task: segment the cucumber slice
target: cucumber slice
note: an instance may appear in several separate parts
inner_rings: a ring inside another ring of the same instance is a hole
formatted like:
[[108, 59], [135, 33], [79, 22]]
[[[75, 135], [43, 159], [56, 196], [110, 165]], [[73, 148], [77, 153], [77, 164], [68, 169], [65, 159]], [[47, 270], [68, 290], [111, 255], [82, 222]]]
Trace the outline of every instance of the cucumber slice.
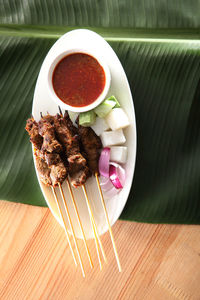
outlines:
[[100, 118], [104, 118], [112, 109], [116, 104], [115, 101], [106, 99], [107, 100], [105, 100], [98, 106], [94, 109], [95, 112]]
[[113, 95], [106, 100], [109, 100], [116, 102], [115, 103], [115, 104], [114, 108], [118, 108], [121, 107], [120, 104], [117, 99], [116, 99], [114, 95]]
[[86, 127], [88, 127], [94, 124], [96, 119], [96, 115], [94, 111], [92, 110], [85, 112], [79, 114], [79, 125]]

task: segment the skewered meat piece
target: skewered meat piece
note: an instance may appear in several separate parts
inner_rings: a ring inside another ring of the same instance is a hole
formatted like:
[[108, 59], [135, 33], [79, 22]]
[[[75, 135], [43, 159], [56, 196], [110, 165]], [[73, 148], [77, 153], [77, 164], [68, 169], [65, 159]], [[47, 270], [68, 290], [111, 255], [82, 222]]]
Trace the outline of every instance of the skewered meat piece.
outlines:
[[[49, 153], [40, 148], [44, 145], [43, 141], [43, 137], [39, 134], [39, 127], [36, 121], [32, 118], [27, 120], [26, 128], [28, 128], [32, 125], [30, 124], [33, 123], [34, 129], [34, 131], [26, 130], [30, 133], [29, 134], [33, 134], [34, 132], [34, 137], [38, 135], [41, 139], [40, 138], [40, 143], [41, 144], [37, 143], [38, 147], [36, 148], [34, 152], [36, 159], [36, 167], [38, 171], [39, 175], [40, 178], [43, 183], [47, 185], [53, 185], [54, 187], [63, 182], [67, 176], [67, 170], [65, 165], [59, 154], [55, 153]], [[48, 123], [52, 126], [50, 123], [53, 119], [53, 117], [48, 115], [44, 118], [43, 123]], [[30, 140], [32, 141], [32, 135]], [[42, 130], [44, 129], [42, 126]], [[54, 131], [54, 135], [55, 137], [55, 133]]]
[[[67, 175], [67, 170], [59, 154], [53, 153], [47, 153], [40, 151], [42, 150], [36, 150], [35, 153], [36, 159], [39, 161], [41, 161], [40, 165], [40, 169], [39, 174], [42, 182], [48, 185], [51, 185], [55, 187], [58, 186], [58, 183], [62, 184], [62, 182], [66, 179]], [[42, 173], [45, 173], [45, 175], [48, 169], [48, 174], [50, 178], [50, 184], [47, 184], [47, 179], [45, 183], [43, 179], [42, 181]], [[36, 164], [36, 166], [38, 170], [38, 166]], [[44, 169], [44, 170], [41, 169], [45, 168]]]
[[52, 181], [52, 184], [54, 187], [58, 185], [58, 183], [62, 184], [62, 183], [66, 178], [68, 174], [67, 175], [67, 170], [59, 154], [53, 153], [45, 153], [45, 155], [46, 161], [48, 166], [51, 170], [50, 176]]
[[39, 133], [43, 138], [43, 142], [41, 150], [44, 151], [46, 151], [52, 153], [60, 153], [62, 150], [63, 149], [61, 144], [57, 141], [55, 134], [54, 126], [50, 123], [50, 121], [45, 118], [41, 118], [41, 119], [38, 124], [39, 126]]
[[50, 153], [44, 152], [40, 150], [36, 150], [35, 152], [35, 156], [42, 161], [45, 162], [46, 165], [49, 170], [49, 173], [51, 181], [51, 185], [55, 186], [54, 187], [58, 186], [58, 183], [62, 184], [63, 182], [66, 178], [68, 174], [67, 173], [67, 169], [59, 154], [55, 153]]
[[86, 166], [85, 168], [77, 172], [70, 174], [71, 182], [72, 185], [76, 188], [84, 184], [86, 181], [91, 175], [89, 168]]
[[67, 157], [69, 157], [72, 155], [80, 153], [80, 149], [78, 139], [78, 135], [74, 134], [74, 132], [71, 127], [72, 126], [68, 127], [68, 122], [60, 115], [58, 113], [54, 119], [54, 124], [57, 136], [59, 140], [65, 148]]
[[[32, 118], [27, 121], [26, 129], [29, 133], [31, 137], [30, 139], [32, 143], [37, 145], [35, 153], [37, 160], [37, 164], [41, 174], [48, 174], [49, 179], [40, 179], [47, 185], [51, 184], [57, 187], [58, 183], [62, 183], [67, 176], [67, 169], [68, 168], [71, 181], [73, 186], [77, 187], [85, 183], [87, 179], [91, 174], [90, 171], [93, 173], [98, 173], [99, 150], [102, 146], [100, 139], [91, 128], [79, 126], [78, 129], [74, 126], [66, 111], [64, 117], [58, 114], [55, 116], [47, 115], [41, 118], [38, 124]], [[63, 161], [63, 155], [67, 160], [67, 167], [65, 159]], [[61, 151], [65, 149], [65, 154]], [[88, 159], [89, 169], [87, 164]], [[80, 151], [80, 146], [82, 147]]]
[[53, 116], [49, 114], [46, 115], [41, 117], [42, 120], [48, 122], [52, 125], [54, 125], [54, 116]]
[[74, 170], [73, 169], [69, 170], [69, 172], [71, 180], [71, 184], [76, 188], [84, 184], [86, 181], [91, 175], [89, 168], [87, 166], [83, 167], [80, 166], [79, 171], [74, 172]]
[[55, 119], [54, 120], [54, 124], [57, 136], [59, 140], [65, 147], [69, 165], [69, 173], [72, 180], [71, 182], [74, 187], [77, 187], [85, 183], [85, 182], [90, 175], [90, 172], [87, 166], [87, 162], [86, 160], [80, 152], [78, 137], [76, 134], [76, 130], [72, 127], [74, 127], [71, 121], [71, 120], [66, 119], [67, 115], [66, 114], [64, 119], [61, 115], [57, 115]]
[[39, 133], [38, 128], [38, 124], [33, 118], [29, 118], [26, 123], [26, 127], [25, 128], [28, 133], [30, 136], [30, 141], [34, 146], [37, 149], [41, 149], [42, 143], [43, 143], [43, 139], [42, 137]]
[[72, 174], [73, 172], [73, 174], [77, 172], [81, 169], [85, 167], [87, 163], [85, 158], [83, 157], [81, 153], [76, 154], [72, 155], [68, 158], [68, 160], [70, 173]]
[[38, 171], [41, 182], [43, 182], [45, 185], [50, 186], [52, 185], [52, 183], [50, 175], [51, 171], [48, 167], [48, 166], [44, 160], [37, 156], [36, 155], [35, 164], [36, 162], [36, 167]]
[[[80, 125], [78, 125], [78, 131], [83, 148], [87, 156], [87, 159], [89, 168], [94, 175], [95, 173], [99, 174], [98, 165], [100, 155], [99, 151], [102, 147], [102, 144], [100, 139], [96, 134], [91, 127], [84, 127]], [[79, 123], [77, 119], [77, 124]]]
[[69, 166], [69, 173], [71, 178], [71, 182], [74, 187], [77, 187], [85, 183], [88, 177], [92, 175], [91, 174], [89, 168], [88, 168], [86, 159], [83, 157], [81, 153], [73, 155], [72, 155], [68, 158]]
[[46, 162], [45, 153], [44, 151], [38, 149], [34, 149], [34, 154], [35, 156], [40, 158], [41, 159]]
[[76, 127], [75, 126], [69, 116], [68, 112], [66, 111], [65, 110], [64, 118], [67, 123], [67, 127], [68, 127], [72, 135], [77, 137], [77, 139], [79, 146], [79, 150], [82, 155], [86, 160], [87, 162], [87, 155], [84, 150], [81, 142], [80, 136], [78, 134], [78, 128]]
[[72, 121], [69, 116], [68, 112], [66, 111], [65, 110], [64, 118], [67, 124], [67, 126], [72, 134], [74, 135], [72, 136], [77, 135], [78, 135], [78, 128], [74, 126], [74, 125]]

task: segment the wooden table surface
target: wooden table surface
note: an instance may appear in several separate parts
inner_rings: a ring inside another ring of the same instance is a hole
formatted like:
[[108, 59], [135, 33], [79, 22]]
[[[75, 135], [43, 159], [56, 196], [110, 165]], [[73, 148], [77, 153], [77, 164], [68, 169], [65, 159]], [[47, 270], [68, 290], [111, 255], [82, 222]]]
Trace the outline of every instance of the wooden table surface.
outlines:
[[89, 241], [89, 246], [95, 266], [91, 271], [82, 241], [79, 240], [80, 250], [84, 255], [83, 259], [87, 276], [83, 278], [79, 267], [75, 267], [63, 229], [59, 225], [50, 213], [49, 209], [29, 206], [0, 201], [0, 300], [31, 299], [50, 299], [54, 300], [61, 299], [137, 299], [163, 299], [200, 299], [200, 226], [176, 225], [156, 225], [119, 221], [112, 227], [118, 249], [123, 271], [119, 274], [108, 232], [103, 235], [102, 240], [108, 259], [108, 264], [103, 266], [103, 271], [99, 270], [94, 241]]

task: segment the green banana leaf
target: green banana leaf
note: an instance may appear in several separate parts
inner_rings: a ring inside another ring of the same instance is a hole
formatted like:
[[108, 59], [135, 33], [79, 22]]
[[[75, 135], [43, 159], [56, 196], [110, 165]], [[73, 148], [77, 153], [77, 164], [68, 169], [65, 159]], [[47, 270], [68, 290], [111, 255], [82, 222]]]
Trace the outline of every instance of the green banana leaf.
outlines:
[[67, 1], [39, 0], [0, 0], [0, 139], [0, 199], [40, 206], [46, 205], [40, 190], [34, 171], [31, 148], [28, 137], [24, 129], [26, 119], [30, 116], [34, 89], [37, 77], [43, 60], [54, 42], [64, 33], [74, 28], [88, 28], [101, 34], [110, 44], [117, 54], [126, 72], [132, 91], [136, 115], [138, 143], [136, 166], [132, 189], [126, 206], [121, 216], [122, 219], [156, 223], [177, 223], [200, 224], [200, 13], [200, 1], [160, 1], [135, 1], [120, 1], [112, 0], [108, 1], [74, 0]]

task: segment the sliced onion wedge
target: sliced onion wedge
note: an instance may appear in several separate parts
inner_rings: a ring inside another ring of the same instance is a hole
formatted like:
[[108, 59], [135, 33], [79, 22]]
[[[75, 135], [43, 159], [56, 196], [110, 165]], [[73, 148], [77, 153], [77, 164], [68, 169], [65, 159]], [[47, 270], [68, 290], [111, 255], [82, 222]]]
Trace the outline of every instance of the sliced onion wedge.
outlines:
[[102, 176], [100, 176], [100, 179], [99, 177], [101, 187], [104, 192], [109, 190], [113, 188], [114, 188], [112, 182], [111, 184], [110, 178], [106, 178]]
[[120, 190], [115, 188], [112, 184], [112, 188], [104, 192], [105, 197], [108, 199], [112, 198], [118, 194]]
[[122, 189], [124, 185], [125, 181], [125, 172], [124, 168], [122, 168], [119, 164], [112, 162], [110, 162], [109, 175], [109, 177], [112, 183], [116, 189]]
[[100, 158], [99, 161], [99, 171], [100, 175], [105, 176], [103, 177], [109, 178], [109, 169], [110, 153], [110, 149], [109, 147], [105, 147], [101, 152]]

